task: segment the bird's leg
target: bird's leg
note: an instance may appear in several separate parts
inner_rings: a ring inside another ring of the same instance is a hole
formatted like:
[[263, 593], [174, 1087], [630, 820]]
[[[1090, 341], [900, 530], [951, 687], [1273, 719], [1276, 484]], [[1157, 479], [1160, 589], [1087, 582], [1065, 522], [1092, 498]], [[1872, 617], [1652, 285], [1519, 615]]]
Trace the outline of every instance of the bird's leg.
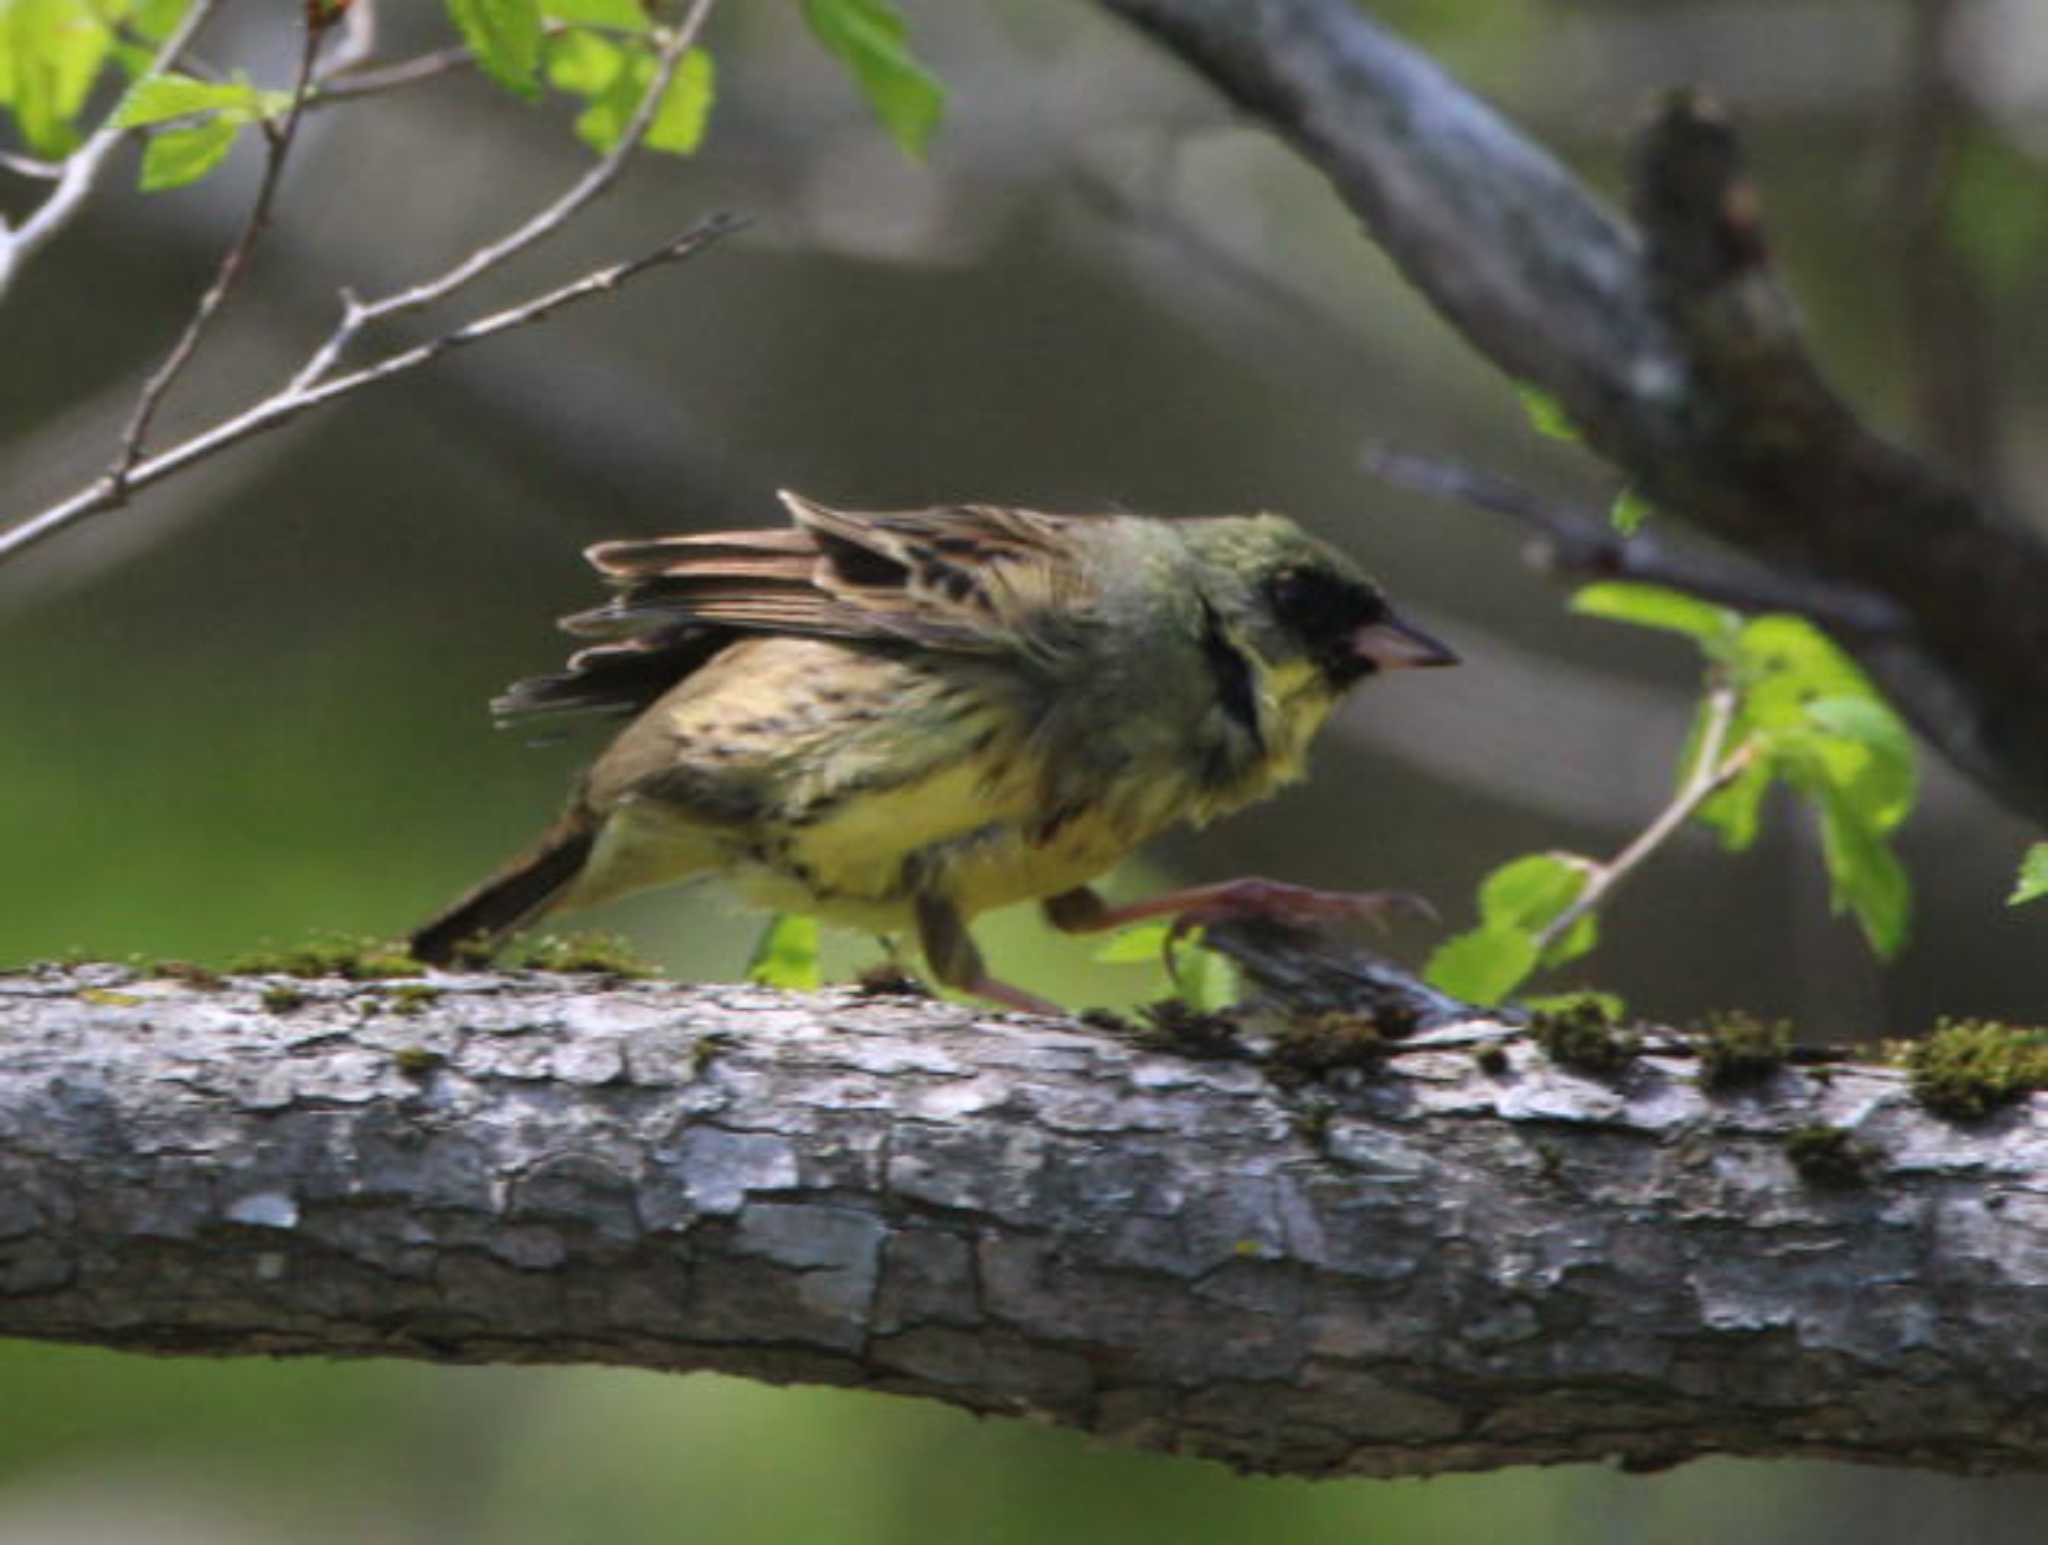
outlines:
[[1323, 890], [1255, 877], [1249, 877], [1171, 891], [1129, 904], [1111, 907], [1091, 888], [1082, 886], [1045, 899], [1041, 909], [1054, 928], [1074, 934], [1119, 928], [1148, 919], [1171, 916], [1175, 919], [1166, 941], [1168, 949], [1190, 930], [1235, 918], [1263, 917], [1301, 924], [1362, 917], [1383, 929], [1392, 915], [1406, 910], [1433, 921], [1437, 914], [1425, 899], [1399, 891], [1351, 892]]
[[992, 978], [957, 908], [944, 897], [928, 894], [919, 896], [914, 910], [920, 943], [933, 974], [946, 986], [1022, 1012], [1059, 1017], [1065, 1013], [1059, 1006]]

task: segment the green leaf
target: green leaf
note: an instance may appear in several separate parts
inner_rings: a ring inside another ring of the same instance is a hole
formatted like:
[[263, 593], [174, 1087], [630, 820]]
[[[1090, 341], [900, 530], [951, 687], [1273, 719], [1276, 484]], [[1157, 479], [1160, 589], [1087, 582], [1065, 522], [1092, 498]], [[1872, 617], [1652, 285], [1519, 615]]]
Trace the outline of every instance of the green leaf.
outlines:
[[1481, 883], [1478, 896], [1481, 925], [1519, 927], [1534, 932], [1542, 929], [1576, 900], [1588, 880], [1591, 862], [1575, 855], [1551, 853], [1528, 855], [1496, 868]]
[[1516, 383], [1515, 390], [1528, 422], [1542, 437], [1575, 443], [1581, 439], [1580, 432], [1555, 397], [1535, 386], [1525, 383]]
[[1166, 922], [1143, 924], [1122, 930], [1096, 949], [1092, 958], [1100, 963], [1130, 964], [1162, 961], [1171, 924]]
[[701, 143], [715, 95], [713, 58], [703, 49], [693, 48], [683, 56], [648, 128], [644, 143], [651, 148], [677, 154], [691, 154]]
[[114, 122], [123, 127], [139, 127], [207, 113], [219, 113], [241, 124], [289, 108], [289, 94], [260, 91], [246, 80], [230, 82], [208, 82], [177, 74], [145, 76], [131, 86], [116, 108]]
[[1697, 639], [1710, 654], [1732, 647], [1742, 628], [1741, 617], [1733, 611], [1665, 587], [1611, 580], [1584, 586], [1572, 595], [1569, 608], [1576, 613], [1681, 633]]
[[618, 78], [626, 63], [627, 50], [612, 42], [586, 31], [570, 31], [547, 38], [545, 51], [548, 81], [557, 89], [588, 98], [597, 97], [609, 89]]
[[1599, 925], [1597, 913], [1590, 910], [1577, 919], [1543, 950], [1539, 963], [1545, 969], [1555, 968], [1590, 953], [1597, 945]]
[[190, 127], [154, 131], [143, 155], [139, 185], [143, 192], [155, 192], [182, 186], [202, 178], [226, 158], [243, 126], [226, 116], [216, 116]]
[[542, 8], [548, 18], [574, 25], [591, 25], [644, 33], [652, 23], [639, 0], [542, 0]]
[[907, 155], [920, 160], [944, 110], [945, 87], [909, 52], [907, 22], [888, 0], [803, 0], [804, 16], [815, 38], [848, 69], [882, 124]]
[[1627, 1017], [1626, 1001], [1617, 993], [1593, 989], [1579, 989], [1567, 993], [1525, 996], [1517, 1000], [1520, 1005], [1533, 1013], [1584, 1013], [1591, 1007], [1613, 1024], [1621, 1024]]
[[1883, 834], [1865, 818], [1863, 813], [1831, 787], [1821, 789], [1816, 800], [1821, 817], [1823, 855], [1830, 881], [1832, 910], [1853, 912], [1873, 952], [1887, 960], [1904, 944], [1910, 918], [1910, 881]]
[[1205, 946], [1197, 939], [1178, 947], [1173, 974], [1182, 1000], [1193, 1012], [1208, 1014], [1220, 1013], [1234, 1005], [1241, 995], [1241, 983], [1235, 963], [1219, 952]]
[[448, 12], [485, 73], [516, 94], [532, 99], [540, 94], [537, 78], [543, 34], [540, 0], [447, 0]]
[[130, 21], [136, 33], [150, 42], [159, 42], [168, 37], [189, 8], [193, 0], [136, 0]]
[[814, 991], [823, 983], [819, 960], [820, 932], [816, 918], [788, 913], [777, 915], [764, 930], [747, 965], [747, 979], [759, 984], [785, 990]]
[[1616, 497], [1610, 507], [1608, 516], [1611, 527], [1625, 537], [1636, 535], [1654, 508], [1630, 488], [1624, 488]]
[[2014, 889], [2006, 904], [2013, 907], [2048, 896], [2048, 842], [2036, 842], [2030, 846], [2023, 858]]
[[1883, 702], [1870, 697], [1836, 696], [1809, 700], [1804, 706], [1807, 719], [1821, 730], [1816, 750], [1836, 788], [1878, 831], [1890, 831], [1907, 815], [1917, 796], [1918, 781], [1911, 736], [1902, 719]]
[[1433, 953], [1424, 971], [1425, 980], [1439, 990], [1476, 1005], [1492, 1005], [1501, 1001], [1534, 971], [1539, 959], [1534, 935], [1521, 928], [1489, 924], [1446, 940]]
[[74, 123], [111, 48], [114, 34], [81, 0], [0, 0], [0, 104], [11, 109], [24, 143], [34, 154], [54, 158], [68, 154], [80, 142]]

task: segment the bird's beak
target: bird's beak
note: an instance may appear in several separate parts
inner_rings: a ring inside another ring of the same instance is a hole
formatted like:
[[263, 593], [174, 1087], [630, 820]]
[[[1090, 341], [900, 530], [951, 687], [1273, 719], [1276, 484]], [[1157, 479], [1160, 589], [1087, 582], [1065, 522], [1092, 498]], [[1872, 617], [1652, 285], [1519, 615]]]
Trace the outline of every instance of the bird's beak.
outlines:
[[1390, 614], [1382, 620], [1359, 628], [1351, 638], [1354, 655], [1379, 670], [1456, 665], [1460, 659], [1450, 648], [1420, 629]]

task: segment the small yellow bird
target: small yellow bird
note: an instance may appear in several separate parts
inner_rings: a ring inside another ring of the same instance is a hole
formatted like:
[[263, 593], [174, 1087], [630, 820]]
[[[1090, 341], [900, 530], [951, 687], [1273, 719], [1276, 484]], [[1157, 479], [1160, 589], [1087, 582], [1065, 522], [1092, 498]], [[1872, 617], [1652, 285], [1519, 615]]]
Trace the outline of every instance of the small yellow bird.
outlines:
[[561, 673], [518, 682], [492, 704], [501, 719], [576, 709], [638, 714], [577, 781], [566, 811], [536, 845], [416, 931], [411, 948], [419, 959], [443, 964], [538, 917], [705, 875], [724, 876], [752, 903], [886, 934], [914, 928], [934, 975], [959, 990], [1032, 1012], [1052, 1007], [989, 976], [966, 925], [981, 911], [1037, 898], [1054, 926], [1077, 933], [1167, 914], [1211, 919], [1239, 911], [1370, 912], [1386, 902], [1251, 879], [1199, 887], [1112, 909], [1087, 884], [1163, 828], [1232, 812], [1300, 776], [1309, 742], [1347, 688], [1378, 669], [1455, 664], [1451, 650], [1395, 615], [1376, 586], [1340, 554], [1276, 513], [1172, 521], [1124, 514], [1056, 515], [982, 504], [877, 514], [839, 511], [784, 491], [793, 527], [598, 543], [586, 556], [617, 592], [606, 605], [562, 619], [565, 631], [591, 640]]

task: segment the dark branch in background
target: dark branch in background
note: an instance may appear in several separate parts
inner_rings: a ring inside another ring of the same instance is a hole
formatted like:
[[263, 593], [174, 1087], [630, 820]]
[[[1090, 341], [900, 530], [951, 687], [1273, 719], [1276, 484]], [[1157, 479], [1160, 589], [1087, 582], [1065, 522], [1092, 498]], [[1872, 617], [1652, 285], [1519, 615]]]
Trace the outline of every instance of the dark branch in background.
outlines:
[[1383, 447], [1367, 447], [1361, 464], [1379, 479], [1416, 492], [1509, 516], [1536, 530], [1529, 557], [1544, 572], [1586, 579], [1620, 579], [1667, 586], [1746, 612], [1790, 611], [1826, 624], [1842, 636], [1898, 633], [1907, 621], [1898, 607], [1881, 595], [1856, 587], [1802, 579], [1751, 561], [1665, 547], [1656, 537], [1641, 533], [1625, 538], [1598, 512], [1567, 505], [1497, 475], [1441, 459]]
[[1906, 331], [1916, 415], [1933, 449], [1987, 497], [2005, 492], [2001, 438], [2004, 421], [1992, 329], [1979, 283], [1955, 245], [1947, 190], [1973, 135], [1985, 132], [1953, 72], [1951, 41], [1967, 11], [1957, 0], [1911, 0], [1901, 59], [1902, 95], [1890, 189], [1891, 215], [1902, 235], [1904, 292], [1900, 312]]
[[1755, 190], [1741, 175], [1730, 129], [1695, 96], [1673, 95], [1640, 146], [1633, 173], [1638, 228], [1615, 216], [1553, 159], [1421, 55], [1366, 18], [1350, 0], [1101, 0], [1187, 61], [1241, 108], [1269, 123], [1325, 173], [1423, 295], [1508, 375], [1554, 395], [1592, 448], [1619, 467], [1642, 497], [1776, 568], [1884, 595], [1911, 623], [1906, 635], [1841, 637], [1949, 759], [2017, 811], [2048, 822], [2048, 605], [2048, 546], [1926, 464], [1868, 431], [1818, 373], [1767, 256]]
[[109, 470], [110, 496], [117, 503], [125, 496], [128, 476], [142, 455], [149, 428], [164, 397], [195, 354], [207, 328], [244, 273], [255, 246], [269, 223], [272, 207], [314, 77], [315, 63], [333, 17], [316, 5], [306, 7], [300, 60], [287, 108], [279, 122], [262, 121], [266, 155], [258, 189], [242, 229], [224, 257], [212, 286], [204, 293], [184, 331], [161, 366], [145, 384], [125, 432], [117, 458]]
[[2048, 1363], [2037, 1321], [2048, 1269], [2044, 1104], [1957, 1129], [1919, 1109], [1894, 1071], [1779, 1067], [1738, 1092], [1709, 1093], [1676, 1042], [1598, 1078], [1564, 1070], [1497, 1022], [1467, 1022], [1369, 1072], [1310, 1078], [1223, 1041], [1206, 1061], [1048, 1022], [994, 1021], [932, 1001], [495, 975], [361, 983], [239, 979], [217, 990], [95, 967], [0, 979], [0, 1334], [174, 1353], [405, 1357], [448, 1362], [589, 1362], [867, 1387], [1083, 1428], [1115, 1441], [1298, 1474], [1417, 1474], [1570, 1459], [1652, 1467], [1707, 1453], [1845, 1458], [1981, 1471], [2048, 1464]]
[[[613, 185], [647, 131], [680, 62], [702, 30], [716, 0], [695, 0], [683, 21], [663, 38], [651, 79], [617, 144], [564, 192], [501, 239], [473, 252], [439, 276], [367, 304], [344, 293], [344, 316], [285, 387], [235, 415], [154, 456], [127, 462], [92, 486], [0, 532], [0, 563], [91, 514], [121, 506], [129, 494], [254, 435], [280, 426], [312, 408], [421, 365], [449, 350], [542, 319], [569, 302], [608, 292], [648, 268], [686, 258], [744, 223], [729, 215], [712, 215], [645, 256], [601, 269], [525, 302], [476, 320], [343, 375], [333, 374], [345, 350], [370, 323], [411, 313], [442, 300], [550, 236]], [[258, 203], [267, 198], [273, 184], [267, 176]]]

